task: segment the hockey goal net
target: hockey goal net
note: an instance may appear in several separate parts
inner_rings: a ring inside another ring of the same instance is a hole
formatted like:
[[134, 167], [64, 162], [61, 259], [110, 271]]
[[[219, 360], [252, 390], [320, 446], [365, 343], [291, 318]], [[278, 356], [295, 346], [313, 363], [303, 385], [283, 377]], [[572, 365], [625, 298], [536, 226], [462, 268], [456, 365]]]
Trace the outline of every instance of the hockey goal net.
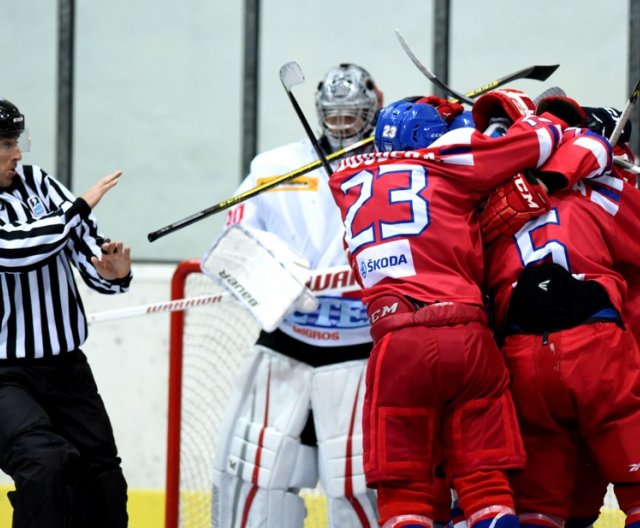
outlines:
[[[216, 448], [218, 430], [229, 395], [240, 365], [258, 336], [259, 328], [254, 319], [245, 308], [228, 296], [224, 296], [221, 301], [171, 313], [167, 468], [166, 487], [165, 528], [210, 528], [211, 520], [213, 455]], [[200, 261], [189, 260], [178, 264], [172, 280], [172, 299], [190, 298], [202, 295], [224, 293], [221, 288], [200, 272]], [[325, 500], [319, 490], [303, 490], [308, 512], [304, 528], [323, 528], [327, 526]], [[621, 528], [624, 524], [624, 515], [618, 510], [614, 495], [609, 491], [596, 528]]]
[[[176, 311], [171, 313], [170, 349], [165, 528], [210, 528], [211, 520], [213, 456], [215, 452], [219, 428], [232, 386], [241, 364], [258, 336], [259, 327], [248, 311], [229, 296], [223, 296], [221, 301], [191, 308], [185, 311]], [[187, 260], [178, 265], [172, 279], [171, 299], [191, 298], [203, 295], [215, 295], [225, 291], [200, 272], [200, 260]], [[324, 528], [326, 524], [325, 500], [319, 490], [303, 490], [308, 512], [304, 528]]]

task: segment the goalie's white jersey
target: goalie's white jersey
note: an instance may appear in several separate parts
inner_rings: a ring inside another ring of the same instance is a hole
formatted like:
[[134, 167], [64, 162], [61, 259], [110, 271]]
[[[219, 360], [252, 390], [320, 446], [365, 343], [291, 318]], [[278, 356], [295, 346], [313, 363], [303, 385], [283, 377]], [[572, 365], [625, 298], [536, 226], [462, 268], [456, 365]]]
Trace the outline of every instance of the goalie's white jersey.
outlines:
[[[347, 259], [343, 243], [344, 229], [340, 214], [329, 189], [328, 177], [324, 169], [319, 169], [268, 190], [230, 209], [226, 225], [239, 224], [245, 227], [262, 230], [275, 234], [309, 261], [311, 269], [327, 268], [347, 265]], [[318, 294], [319, 306], [314, 312], [295, 312], [284, 320], [279, 329], [291, 337], [314, 346], [333, 347], [366, 343], [371, 341], [366, 311], [358, 295], [326, 296]], [[242, 183], [236, 194], [240, 193], [316, 160], [317, 156], [308, 140], [303, 140], [259, 154], [251, 163], [250, 173]]]

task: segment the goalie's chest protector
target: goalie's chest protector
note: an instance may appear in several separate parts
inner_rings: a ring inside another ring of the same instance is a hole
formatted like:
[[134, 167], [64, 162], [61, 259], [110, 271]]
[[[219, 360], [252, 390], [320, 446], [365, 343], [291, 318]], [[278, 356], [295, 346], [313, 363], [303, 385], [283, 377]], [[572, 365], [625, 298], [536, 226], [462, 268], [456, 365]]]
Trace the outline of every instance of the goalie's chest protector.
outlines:
[[[312, 269], [328, 268], [347, 265], [347, 260], [343, 240], [344, 229], [339, 210], [332, 196], [324, 169], [318, 169], [256, 196], [232, 209], [228, 216], [228, 222], [266, 231], [275, 234], [308, 260]], [[285, 319], [280, 329], [294, 338], [316, 346], [341, 346], [365, 343], [370, 341], [368, 318], [361, 300], [352, 296], [339, 296], [325, 297], [319, 296], [319, 309], [310, 313], [296, 313]], [[309, 142], [305, 140], [261, 154], [252, 163], [250, 175], [243, 183], [238, 192], [266, 183], [278, 175], [283, 174], [314, 161], [318, 159]]]
[[[319, 169], [272, 188], [237, 206], [229, 214], [229, 223], [237, 223], [244, 226], [268, 231], [276, 235], [308, 260], [312, 269], [336, 266], [346, 264], [346, 257], [343, 245], [343, 236], [344, 230], [339, 211], [332, 197], [328, 183], [328, 177], [323, 168]], [[271, 181], [278, 176], [317, 160], [315, 153], [308, 140], [305, 140], [278, 148], [259, 155], [252, 163], [251, 172], [238, 191], [239, 193]]]

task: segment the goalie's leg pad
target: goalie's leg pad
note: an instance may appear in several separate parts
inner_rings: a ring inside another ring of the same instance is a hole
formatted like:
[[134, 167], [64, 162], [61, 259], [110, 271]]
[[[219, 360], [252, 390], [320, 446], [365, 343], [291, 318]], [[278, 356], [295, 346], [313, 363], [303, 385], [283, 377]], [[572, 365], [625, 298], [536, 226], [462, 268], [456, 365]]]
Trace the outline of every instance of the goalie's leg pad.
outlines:
[[[214, 521], [219, 523], [220, 528], [235, 528], [242, 521], [246, 527], [259, 526], [273, 527], [282, 526], [285, 518], [304, 516], [304, 502], [295, 495], [300, 487], [314, 487], [318, 479], [316, 448], [300, 445], [299, 437], [309, 416], [312, 367], [261, 346], [255, 346], [256, 353], [246, 369], [240, 386], [232, 399], [232, 406], [228, 410], [214, 463]], [[287, 527], [301, 528], [302, 524], [286, 524]], [[288, 507], [292, 510], [292, 514], [281, 515]]]
[[319, 451], [320, 479], [327, 496], [329, 525], [333, 527], [370, 527], [377, 526], [377, 511], [375, 503], [375, 494], [366, 487], [363, 465], [362, 421], [362, 410], [364, 395], [364, 374], [367, 360], [357, 360], [316, 368], [313, 374], [311, 400]]
[[295, 493], [284, 490], [264, 489], [230, 475], [217, 473], [214, 478], [212, 513], [212, 528], [303, 528], [306, 511], [304, 500]]

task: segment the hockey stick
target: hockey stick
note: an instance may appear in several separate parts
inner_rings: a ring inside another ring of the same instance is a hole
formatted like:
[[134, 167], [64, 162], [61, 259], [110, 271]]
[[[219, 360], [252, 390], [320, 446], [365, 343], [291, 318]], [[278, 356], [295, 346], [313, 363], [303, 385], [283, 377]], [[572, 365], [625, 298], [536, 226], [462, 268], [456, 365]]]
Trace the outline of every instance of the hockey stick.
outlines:
[[476, 98], [485, 93], [515, 80], [523, 79], [527, 79], [543, 81], [547, 79], [559, 66], [558, 64], [554, 65], [536, 65], [528, 67], [493, 81], [471, 92], [467, 93], [467, 97]]
[[468, 98], [464, 95], [452, 89], [439, 79], [429, 70], [424, 66], [411, 50], [398, 29], [394, 30], [403, 49], [415, 66], [434, 84], [444, 91], [452, 95], [461, 101], [469, 105], [473, 105], [473, 100]]
[[162, 313], [185, 310], [189, 308], [220, 302], [225, 298], [229, 297], [230, 293], [220, 293], [218, 294], [206, 295], [189, 298], [177, 299], [169, 301], [105, 311], [87, 315], [87, 323], [90, 324], [149, 314]]
[[[279, 176], [274, 176], [273, 179], [237, 195], [231, 197], [155, 231], [148, 233], [147, 238], [151, 242], [200, 220], [229, 208], [270, 189], [321, 167], [322, 163], [319, 159]], [[465, 94], [465, 97], [477, 97], [487, 92], [511, 81], [523, 78], [541, 80], [545, 80], [559, 65], [552, 66], [531, 66], [490, 82]], [[373, 142], [372, 136], [345, 148], [332, 153], [325, 157], [329, 161], [339, 159], [367, 146]]]
[[[94, 313], [87, 316], [87, 323], [91, 324], [144, 315], [186, 310], [192, 308], [221, 302], [226, 299], [232, 298], [230, 293], [226, 292], [179, 299], [137, 306]], [[313, 292], [325, 296], [336, 295], [346, 292], [356, 291], [360, 288], [355, 279], [352, 268], [348, 266], [335, 266], [335, 267], [313, 270], [306, 286]]]
[[635, 174], [640, 174], [640, 166], [634, 164], [622, 158], [614, 156], [613, 159], [613, 163]]
[[[211, 215], [227, 209], [274, 187], [319, 168], [323, 165], [320, 160], [316, 160], [282, 175], [274, 176], [273, 179], [237, 195], [233, 196], [218, 203], [150, 233], [147, 236], [150, 243], [166, 235]], [[328, 161], [332, 161], [343, 157], [367, 146], [373, 142], [373, 137], [369, 137], [361, 141], [325, 156]]]
[[317, 155], [329, 177], [333, 174], [333, 173], [326, 156], [319, 144], [318, 141], [291, 90], [293, 86], [303, 83], [305, 79], [300, 66], [297, 62], [291, 61], [283, 65], [280, 69], [279, 73], [280, 79], [283, 85], [291, 103], [309, 139], [310, 140]]
[[493, 81], [482, 86], [463, 95], [452, 89], [425, 67], [410, 49], [398, 29], [395, 29], [396, 35], [402, 47], [417, 68], [434, 84], [460, 101], [473, 106], [473, 99], [491, 90], [515, 80], [522, 79], [529, 79], [545, 81], [560, 65], [536, 65], [528, 67]]
[[562, 97], [566, 96], [566, 92], [562, 88], [555, 86], [548, 88], [541, 93], [533, 99], [536, 108], [540, 102], [544, 99], [550, 97]]
[[631, 113], [640, 94], [640, 78], [635, 86], [613, 131], [609, 139], [609, 143], [613, 146], [617, 143], [627, 121], [629, 120]]

